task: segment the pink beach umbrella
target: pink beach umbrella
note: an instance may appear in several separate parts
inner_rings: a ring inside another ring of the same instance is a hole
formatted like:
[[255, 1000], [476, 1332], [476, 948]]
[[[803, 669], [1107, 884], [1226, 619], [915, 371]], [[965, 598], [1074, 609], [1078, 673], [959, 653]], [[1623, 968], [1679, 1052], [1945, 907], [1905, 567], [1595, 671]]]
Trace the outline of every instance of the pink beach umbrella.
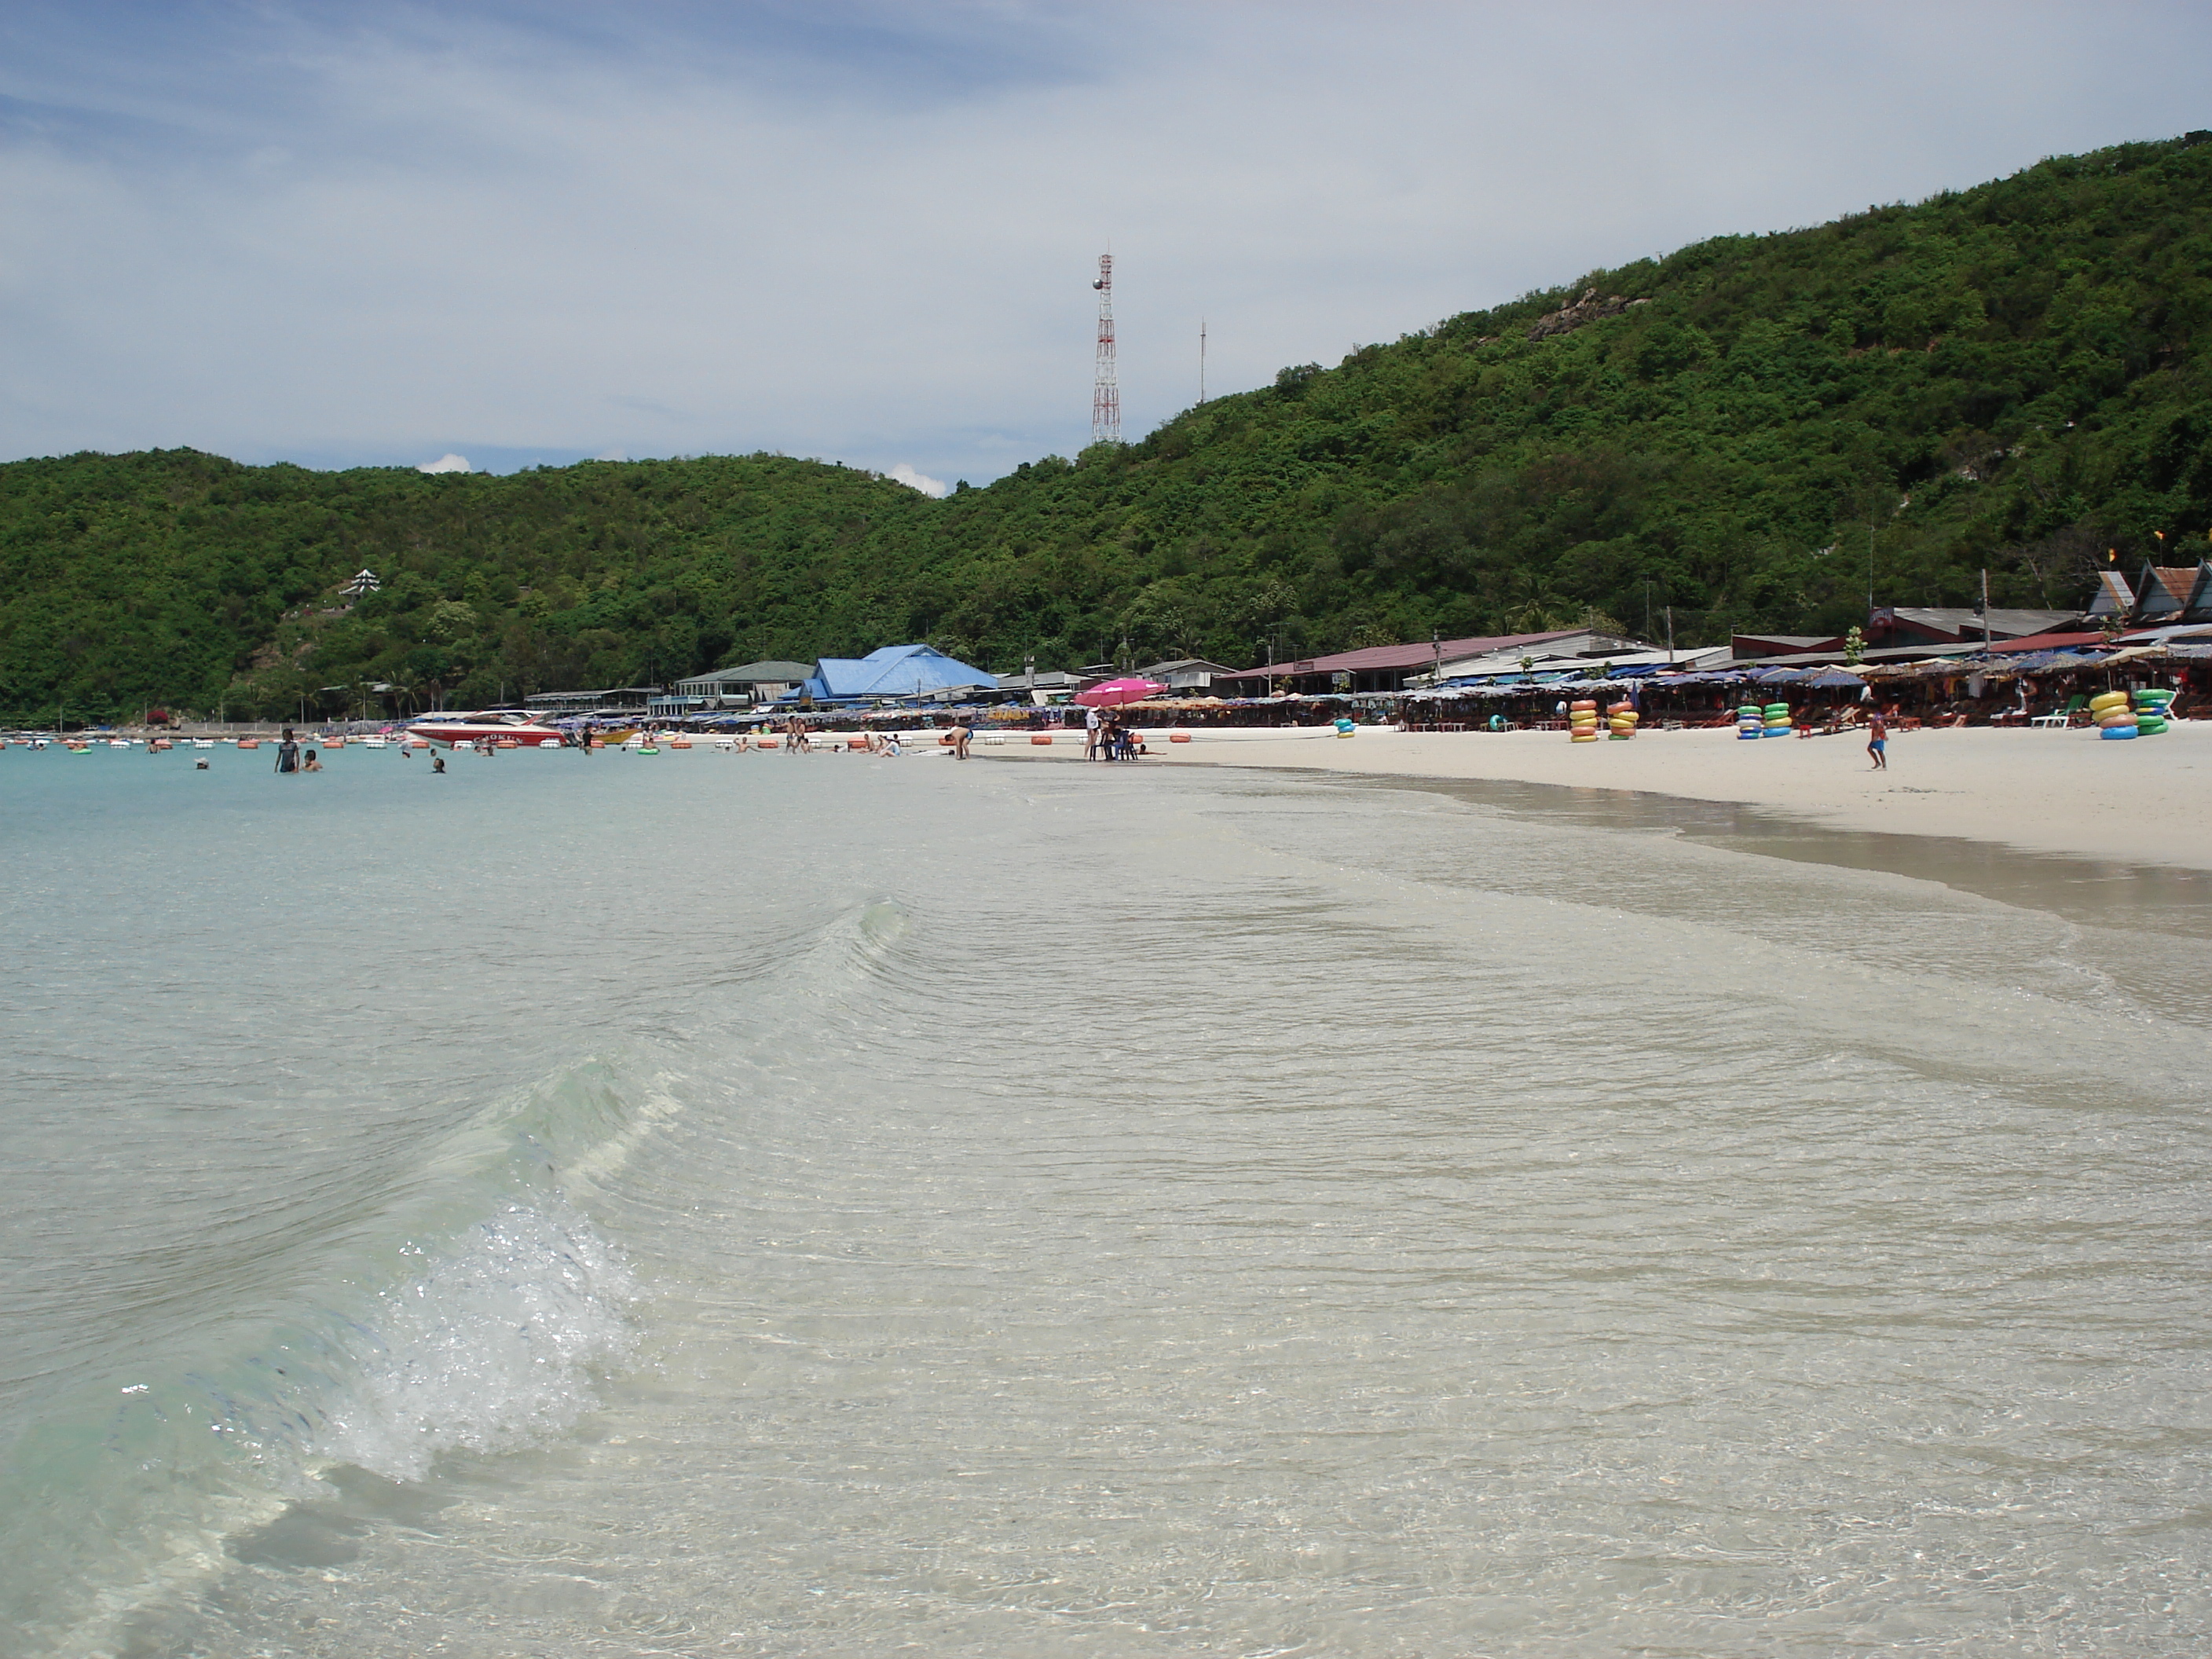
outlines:
[[1124, 678], [1104, 682], [1077, 693], [1073, 701], [1089, 707], [1109, 708], [1141, 701], [1165, 689], [1164, 685], [1140, 678]]

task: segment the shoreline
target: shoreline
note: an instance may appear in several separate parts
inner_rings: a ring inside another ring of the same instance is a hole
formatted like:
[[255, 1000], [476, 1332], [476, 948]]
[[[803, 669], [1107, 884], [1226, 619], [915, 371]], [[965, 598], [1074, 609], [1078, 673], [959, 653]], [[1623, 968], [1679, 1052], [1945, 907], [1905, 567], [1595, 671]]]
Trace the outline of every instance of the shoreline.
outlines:
[[[2212, 872], [2212, 722], [2180, 722], [2164, 735], [2111, 743], [2089, 732], [1965, 727], [1892, 734], [1887, 773], [1870, 769], [1863, 742], [1853, 735], [1745, 743], [1730, 730], [1647, 731], [1630, 742], [1572, 744], [1559, 732], [1407, 733], [1367, 727], [1348, 740], [1315, 734], [1275, 737], [1238, 734], [1234, 743], [1209, 743], [1202, 729], [1189, 744], [1170, 746], [1146, 729], [1151, 762], [1385, 777], [1413, 781], [1511, 782], [1648, 794], [1741, 805], [1835, 830], [1961, 839], [2033, 853]], [[1076, 752], [979, 746], [978, 758], [1078, 761]]]

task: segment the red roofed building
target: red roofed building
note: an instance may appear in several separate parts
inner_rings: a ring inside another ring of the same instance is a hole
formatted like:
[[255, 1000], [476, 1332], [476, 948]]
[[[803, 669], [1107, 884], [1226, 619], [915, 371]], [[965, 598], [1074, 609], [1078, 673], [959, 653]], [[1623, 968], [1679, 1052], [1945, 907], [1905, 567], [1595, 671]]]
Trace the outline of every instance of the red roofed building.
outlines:
[[1564, 643], [1589, 638], [1601, 650], [1625, 651], [1638, 648], [1636, 642], [1595, 635], [1585, 628], [1527, 634], [1476, 637], [1370, 647], [1287, 661], [1248, 670], [1240, 674], [1213, 676], [1216, 687], [1239, 689], [1243, 695], [1261, 695], [1267, 690], [1320, 694], [1340, 690], [1358, 692], [1394, 692], [1403, 689], [1409, 678], [1428, 673], [1435, 665], [1529, 647], [1537, 654], [1560, 654]]

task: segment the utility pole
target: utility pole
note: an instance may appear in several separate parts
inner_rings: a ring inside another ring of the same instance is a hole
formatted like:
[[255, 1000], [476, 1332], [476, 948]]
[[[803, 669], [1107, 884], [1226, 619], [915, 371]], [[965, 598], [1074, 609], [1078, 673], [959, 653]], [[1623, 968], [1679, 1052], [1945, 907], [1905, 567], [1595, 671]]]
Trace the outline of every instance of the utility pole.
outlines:
[[1868, 604], [1870, 626], [1875, 602], [1875, 574], [1876, 523], [1875, 513], [1870, 509], [1869, 520]]
[[1121, 441], [1121, 422], [1116, 363], [1115, 332], [1111, 304], [1113, 257], [1109, 252], [1099, 257], [1099, 276], [1093, 285], [1099, 295], [1092, 419], [1092, 443]]
[[1206, 401], [1206, 380], [1207, 335], [1206, 320], [1202, 315], [1200, 340], [1199, 367], [1199, 402], [1201, 405]]
[[1667, 605], [1665, 611], [1668, 664], [1670, 670], [1675, 665], [1675, 649], [1671, 613], [1671, 605]]
[[1987, 654], [1990, 647], [1991, 633], [1989, 610], [1988, 572], [1985, 568], [1981, 570], [1981, 607], [1984, 626], [1984, 653]]

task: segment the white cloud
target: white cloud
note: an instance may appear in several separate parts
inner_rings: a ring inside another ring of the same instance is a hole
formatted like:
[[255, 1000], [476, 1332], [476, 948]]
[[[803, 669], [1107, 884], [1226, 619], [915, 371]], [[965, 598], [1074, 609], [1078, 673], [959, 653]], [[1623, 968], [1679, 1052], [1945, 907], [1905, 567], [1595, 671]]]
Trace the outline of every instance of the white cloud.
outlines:
[[892, 480], [933, 497], [941, 497], [948, 493], [950, 486], [941, 480], [924, 475], [908, 464], [902, 462], [892, 467], [885, 476]]
[[1866, 0], [1750, 9], [1723, 0], [1641, 9], [1607, 3], [1121, 8], [1096, 40], [1071, 5], [641, 7], [637, 27], [598, 39], [588, 12], [495, 10], [220, 8], [143, 42], [88, 0], [90, 33], [66, 52], [28, 25], [9, 25], [0, 85], [0, 456], [188, 444], [246, 458], [381, 459], [459, 440], [479, 457], [781, 451], [981, 481], [1027, 456], [1088, 442], [1095, 255], [1115, 249], [1125, 433], [1137, 437], [1195, 398], [1198, 317], [1208, 318], [1210, 392], [1265, 384], [1276, 371], [1708, 234], [1796, 225], [2013, 171], [2043, 155], [2204, 125], [2196, 66], [2212, 58], [2212, 9], [2168, 4], [2012, 5], [1997, 29], [1983, 7]]
[[416, 470], [422, 472], [436, 474], [449, 473], [465, 473], [472, 471], [467, 458], [456, 453], [448, 453], [435, 461], [419, 465]]

